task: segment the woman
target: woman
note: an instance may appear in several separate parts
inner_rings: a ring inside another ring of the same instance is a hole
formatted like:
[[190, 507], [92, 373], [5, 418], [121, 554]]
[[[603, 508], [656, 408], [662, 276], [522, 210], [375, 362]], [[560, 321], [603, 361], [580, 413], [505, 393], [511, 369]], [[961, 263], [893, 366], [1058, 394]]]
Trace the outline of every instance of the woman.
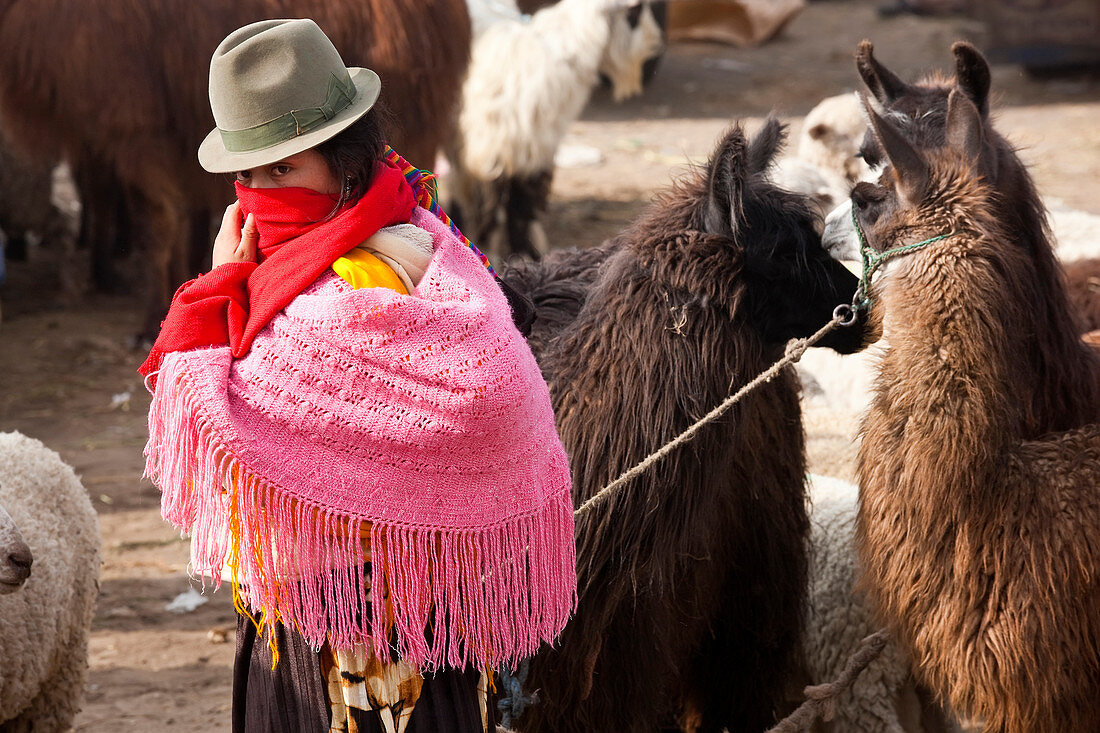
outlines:
[[474, 731], [489, 727], [485, 671], [500, 664], [514, 665], [560, 632], [576, 600], [569, 475], [545, 385], [486, 262], [437, 209], [423, 175], [384, 146], [376, 104], [381, 82], [369, 69], [346, 68], [329, 40], [311, 20], [274, 20], [242, 27], [223, 40], [211, 62], [209, 98], [217, 126], [199, 148], [199, 161], [210, 172], [236, 172], [238, 201], [227, 210], [213, 248], [213, 270], [180, 287], [143, 371], [152, 389], [146, 471], [161, 489], [164, 517], [191, 534], [194, 570], [220, 578], [223, 565], [232, 578], [240, 617], [234, 687], [234, 730]]

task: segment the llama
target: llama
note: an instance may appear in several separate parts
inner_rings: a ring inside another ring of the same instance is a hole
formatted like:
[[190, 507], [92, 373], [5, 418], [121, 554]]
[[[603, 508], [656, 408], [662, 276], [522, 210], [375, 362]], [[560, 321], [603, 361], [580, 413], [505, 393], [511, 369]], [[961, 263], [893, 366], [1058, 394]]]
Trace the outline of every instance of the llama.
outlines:
[[822, 99], [804, 118], [797, 151], [797, 157], [810, 162], [825, 170], [834, 171], [851, 185], [868, 177], [871, 172], [869, 166], [857, 155], [866, 133], [866, 125], [857, 96], [851, 92]]
[[[481, 32], [475, 36], [468, 73], [463, 87], [457, 134], [447, 153], [453, 169], [450, 178], [454, 213], [466, 233], [495, 261], [514, 253], [536, 258], [550, 250], [547, 238], [538, 220], [546, 208], [552, 180], [555, 152], [571, 124], [578, 118], [603, 70], [611, 77], [616, 100], [641, 91], [643, 62], [661, 50], [663, 37], [647, 1], [639, 10], [624, 8], [622, 0], [564, 0], [526, 17], [512, 4], [470, 0], [471, 11]], [[628, 13], [638, 15], [635, 25], [628, 22]], [[514, 15], [501, 17], [509, 6]]]
[[469, 17], [463, 0], [252, 0], [228, 3], [217, 0], [87, 0], [78, 4], [63, 0], [0, 0], [0, 119], [10, 138], [45, 159], [68, 158], [98, 231], [110, 232], [118, 210], [128, 211], [149, 272], [145, 335], [155, 334], [175, 286], [202, 268], [210, 250], [210, 212], [222, 209], [233, 197], [229, 181], [203, 172], [194, 156], [199, 143], [213, 126], [207, 96], [207, 69], [212, 51], [231, 30], [256, 20], [285, 17], [312, 17], [326, 31], [349, 65], [370, 66], [382, 77], [383, 99], [395, 117], [390, 141], [410, 161], [423, 167], [433, 166], [437, 149], [450, 136], [469, 53]]
[[1040, 211], [1038, 201], [1013, 199], [1020, 191], [998, 185], [998, 141], [989, 141], [986, 113], [964, 90], [950, 89], [937, 146], [913, 145], [909, 117], [868, 111], [878, 150], [890, 166], [877, 185], [862, 182], [852, 191], [853, 212], [870, 248], [880, 252], [947, 235], [889, 264], [874, 293], [891, 339], [881, 363], [859, 453], [861, 500], [857, 537], [865, 582], [882, 616], [917, 662], [922, 680], [958, 712], [979, 718], [988, 732], [1095, 731], [1100, 685], [1100, 456], [1100, 394], [1097, 357], [1079, 341], [1073, 318], [1047, 319], [1067, 298], [1043, 261], [1052, 259], [1049, 243], [1027, 226], [1026, 216], [1005, 217], [1004, 207]]
[[772, 178], [777, 184], [791, 191], [809, 196], [822, 220], [842, 202], [847, 200], [851, 185], [871, 175], [870, 169], [857, 155], [864, 136], [866, 126], [855, 94], [841, 94], [821, 100], [803, 119], [796, 155], [783, 157], [776, 164]]
[[[805, 464], [797, 382], [793, 370], [785, 370], [601, 505], [577, 520], [578, 610], [555, 649], [545, 648], [532, 660], [528, 682], [542, 701], [518, 721], [523, 731], [646, 731], [677, 723], [686, 730], [763, 730], [773, 723], [798, 653], [806, 586]], [[677, 434], [782, 355], [788, 338], [809, 335], [827, 321], [837, 303], [849, 302], [856, 278], [821, 249], [805, 199], [773, 187], [765, 175], [784, 134], [774, 118], [749, 143], [740, 127], [730, 129], [705, 167], [665, 195], [629, 229], [598, 250], [575, 254], [588, 260], [575, 269], [548, 258], [566, 280], [560, 288], [536, 273], [544, 263], [518, 263], [503, 278], [536, 302], [535, 352], [550, 387], [560, 434], [570, 456], [577, 505]], [[819, 344], [853, 352], [868, 336], [862, 325], [832, 333]], [[554, 330], [540, 332], [537, 327], [548, 311]]]

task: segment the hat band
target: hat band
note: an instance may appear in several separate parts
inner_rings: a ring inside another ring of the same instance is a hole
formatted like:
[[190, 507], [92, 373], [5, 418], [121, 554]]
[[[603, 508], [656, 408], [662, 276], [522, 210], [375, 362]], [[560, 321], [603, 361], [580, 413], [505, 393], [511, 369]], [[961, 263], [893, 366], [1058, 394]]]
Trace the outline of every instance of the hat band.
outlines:
[[219, 130], [225, 149], [232, 153], [243, 153], [261, 150], [292, 139], [318, 128], [350, 105], [355, 98], [357, 90], [347, 74], [342, 80], [334, 74], [330, 77], [326, 101], [318, 107], [293, 110], [275, 119], [253, 127], [235, 131]]

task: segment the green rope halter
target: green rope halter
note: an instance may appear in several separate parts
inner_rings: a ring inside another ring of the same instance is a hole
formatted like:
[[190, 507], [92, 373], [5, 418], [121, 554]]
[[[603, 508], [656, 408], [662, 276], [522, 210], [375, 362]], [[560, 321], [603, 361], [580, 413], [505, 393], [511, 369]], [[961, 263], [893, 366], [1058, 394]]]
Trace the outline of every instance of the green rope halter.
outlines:
[[922, 241], [877, 252], [867, 244], [866, 238], [857, 218], [854, 206], [852, 212], [852, 221], [858, 236], [862, 263], [862, 272], [859, 283], [851, 305], [853, 319], [860, 310], [870, 310], [872, 299], [867, 295], [873, 273], [887, 260], [922, 249], [928, 245], [952, 236], [954, 232], [939, 235]]

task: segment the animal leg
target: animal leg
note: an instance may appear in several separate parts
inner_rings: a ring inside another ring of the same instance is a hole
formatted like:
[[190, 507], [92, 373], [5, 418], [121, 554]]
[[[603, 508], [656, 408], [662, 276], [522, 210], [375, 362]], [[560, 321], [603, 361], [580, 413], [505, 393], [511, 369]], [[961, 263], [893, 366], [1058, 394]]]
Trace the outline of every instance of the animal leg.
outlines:
[[167, 312], [172, 293], [191, 273], [187, 272], [188, 245], [190, 241], [190, 212], [186, 210], [185, 195], [167, 176], [149, 176], [141, 190], [132, 190], [138, 222], [138, 235], [145, 246], [142, 253], [145, 264], [146, 284], [144, 321], [139, 337], [144, 340], [154, 340], [159, 330], [161, 321]]
[[116, 263], [132, 250], [130, 219], [123, 187], [117, 177], [104, 162], [90, 157], [76, 165], [73, 172], [81, 204], [80, 232], [78, 246], [89, 253], [91, 284], [95, 290], [107, 293], [128, 293], [131, 285], [119, 271]]

